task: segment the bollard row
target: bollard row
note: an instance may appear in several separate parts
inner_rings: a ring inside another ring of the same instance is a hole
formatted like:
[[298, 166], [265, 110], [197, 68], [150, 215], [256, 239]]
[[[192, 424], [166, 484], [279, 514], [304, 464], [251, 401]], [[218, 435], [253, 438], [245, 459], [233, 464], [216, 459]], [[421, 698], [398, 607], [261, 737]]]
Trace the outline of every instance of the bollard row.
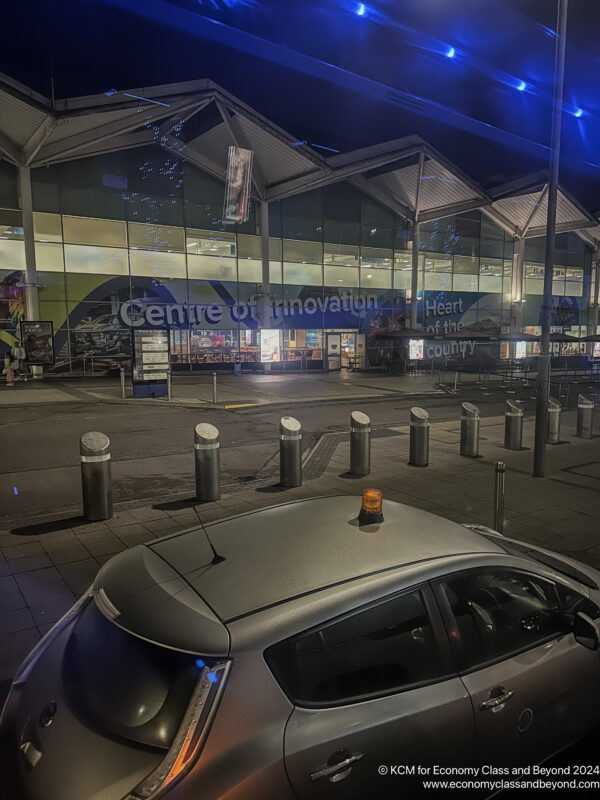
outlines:
[[80, 439], [80, 453], [83, 511], [84, 518], [88, 521], [98, 521], [111, 518], [113, 514], [111, 470], [110, 441], [106, 435], [100, 432], [92, 431], [83, 434]]
[[582, 438], [591, 439], [593, 432], [593, 422], [594, 400], [584, 395], [580, 394], [578, 397], [577, 420], [576, 436]]

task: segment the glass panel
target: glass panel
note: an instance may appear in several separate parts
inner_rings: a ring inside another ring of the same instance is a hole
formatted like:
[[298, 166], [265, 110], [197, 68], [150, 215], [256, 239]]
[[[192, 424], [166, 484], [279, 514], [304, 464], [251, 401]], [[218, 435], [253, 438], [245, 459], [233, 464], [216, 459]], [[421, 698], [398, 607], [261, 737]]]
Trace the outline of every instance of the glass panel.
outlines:
[[212, 231], [188, 229], [186, 232], [186, 250], [188, 254], [204, 254], [213, 256], [228, 257], [234, 257], [236, 254], [236, 238], [234, 233], [230, 232]]
[[542, 640], [562, 632], [564, 623], [559, 621], [557, 599], [552, 584], [525, 574], [511, 571], [494, 570], [487, 572], [472, 572], [441, 583], [457, 623], [459, 635], [459, 650], [462, 668], [466, 669], [493, 659], [505, 658], [511, 653], [532, 648]]
[[283, 263], [283, 271], [284, 281], [286, 284], [301, 285], [310, 285], [314, 286], [323, 284], [322, 267], [320, 264], [312, 264], [308, 263], [296, 264]]
[[477, 257], [456, 255], [454, 258], [454, 270], [455, 274], [477, 274], [479, 271], [479, 260]]
[[33, 212], [34, 230], [34, 235], [36, 240], [44, 242], [62, 242], [62, 235], [61, 218], [59, 214]]
[[479, 270], [481, 276], [492, 277], [502, 277], [504, 268], [504, 262], [500, 259], [487, 258], [487, 259], [482, 258], [480, 263]]
[[237, 263], [235, 259], [214, 257], [203, 255], [188, 255], [187, 259], [188, 265], [188, 275], [189, 279], [198, 279], [228, 281], [234, 282], [237, 281]]
[[285, 239], [283, 241], [283, 257], [285, 261], [292, 262], [298, 262], [310, 264], [321, 264], [323, 259], [323, 254], [322, 243], [309, 241], [300, 241]]
[[577, 282], [566, 280], [565, 293], [568, 296], [583, 296], [583, 285], [581, 282]]
[[361, 267], [360, 272], [360, 284], [361, 288], [386, 288], [391, 289], [392, 275], [392, 271], [389, 269], [376, 269], [369, 267]]
[[544, 281], [536, 279], [528, 278], [526, 281], [526, 286], [525, 293], [528, 294], [539, 295], [543, 295], [543, 291]]
[[386, 248], [362, 247], [361, 250], [361, 265], [367, 267], [371, 266], [377, 268], [384, 268], [391, 269], [392, 267], [393, 251]]
[[105, 247], [97, 247], [68, 244], [64, 246], [65, 266], [67, 272], [86, 272], [94, 274], [128, 275], [129, 270], [127, 250]]
[[[503, 290], [502, 285], [503, 278], [487, 275], [481, 275], [479, 281], [479, 291], [483, 293], [502, 293]], [[458, 290], [457, 281], [460, 278], [469, 278], [472, 276], [455, 276], [455, 284], [454, 288]], [[475, 291], [472, 289], [468, 289], [468, 291]], [[509, 288], [510, 286], [510, 282], [508, 282]]]
[[0, 269], [10, 270], [25, 269], [25, 250], [23, 241], [6, 239], [0, 239]]
[[262, 263], [260, 260], [248, 259], [238, 259], [238, 279], [240, 282], [257, 283], [261, 283], [262, 279]]
[[63, 248], [62, 244], [39, 242], [35, 242], [35, 248], [36, 266], [38, 270], [42, 270], [50, 272], [63, 272], [64, 268], [63, 257]]
[[541, 279], [543, 280], [545, 272], [544, 264], [529, 263], [525, 263], [525, 275], [526, 279], [532, 278], [533, 279]]
[[282, 266], [281, 262], [270, 261], [270, 284], [282, 284]]
[[[477, 274], [455, 274], [453, 280], [453, 287], [454, 291], [477, 292], [479, 287], [479, 279]], [[498, 277], [499, 285], [502, 280]]]
[[95, 219], [82, 217], [63, 216], [63, 233], [65, 242], [76, 244], [104, 245], [118, 247], [127, 247], [127, 236], [126, 223], [118, 220]]
[[411, 271], [406, 269], [402, 269], [398, 270], [394, 269], [394, 289], [398, 289], [405, 290], [411, 288]]
[[424, 279], [424, 286], [425, 290], [452, 290], [452, 277], [451, 273], [425, 272]]
[[432, 627], [419, 592], [414, 592], [353, 614], [318, 631], [292, 640], [288, 649], [287, 642], [269, 649], [266, 654], [267, 661], [278, 679], [297, 702], [320, 703], [345, 702], [362, 697], [396, 692], [415, 684], [421, 684], [444, 675], [444, 665], [440, 657]]
[[12, 239], [23, 239], [22, 214], [20, 211], [14, 210], [0, 209], [0, 237]]
[[133, 223], [128, 223], [129, 243], [130, 248], [136, 248], [150, 250], [166, 251], [168, 252], [175, 251], [184, 252], [184, 229], [154, 224]]
[[[190, 337], [190, 350], [192, 363], [216, 363], [237, 361], [239, 357], [239, 334], [237, 330], [210, 330], [192, 329]], [[242, 360], [255, 360], [254, 358], [248, 359], [242, 358]]]
[[348, 287], [358, 287], [359, 283], [359, 270], [356, 268], [324, 265], [324, 284], [327, 286], [336, 286], [338, 283]]
[[325, 242], [324, 247], [324, 263], [327, 264], [343, 266], [359, 266], [359, 248], [356, 246], [341, 244], [333, 244]]
[[[178, 278], [186, 278], [186, 260], [184, 254], [166, 253], [160, 253], [153, 251], [130, 250], [130, 260], [131, 274], [157, 277]], [[204, 258], [199, 256], [189, 258]]]

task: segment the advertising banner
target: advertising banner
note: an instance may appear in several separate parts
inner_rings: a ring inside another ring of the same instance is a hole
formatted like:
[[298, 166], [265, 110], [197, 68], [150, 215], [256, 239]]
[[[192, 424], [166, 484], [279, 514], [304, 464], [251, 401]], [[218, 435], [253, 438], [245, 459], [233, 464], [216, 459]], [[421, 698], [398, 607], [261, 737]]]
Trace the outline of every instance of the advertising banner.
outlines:
[[49, 321], [21, 321], [21, 340], [26, 354], [25, 361], [30, 365], [53, 365], [55, 361], [53, 331], [53, 324]]
[[420, 339], [409, 339], [409, 357], [411, 360], [418, 359], [423, 359], [424, 344], [424, 340]]
[[230, 146], [228, 152], [228, 161], [224, 213], [223, 218], [225, 222], [242, 223], [248, 220], [248, 212], [252, 171], [253, 154], [251, 150]]
[[281, 361], [281, 331], [278, 329], [262, 329], [260, 333], [261, 363], [269, 362], [277, 362]]

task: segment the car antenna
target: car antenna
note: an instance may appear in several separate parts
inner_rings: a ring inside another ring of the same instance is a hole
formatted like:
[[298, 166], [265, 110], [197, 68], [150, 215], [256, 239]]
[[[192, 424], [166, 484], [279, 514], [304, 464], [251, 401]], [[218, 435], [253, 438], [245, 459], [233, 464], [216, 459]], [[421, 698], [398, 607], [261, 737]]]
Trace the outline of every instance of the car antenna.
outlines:
[[213, 544], [207, 532], [204, 524], [199, 514], [195, 505], [193, 507], [212, 552], [213, 556], [211, 563], [212, 566], [223, 562], [227, 559], [217, 553]]

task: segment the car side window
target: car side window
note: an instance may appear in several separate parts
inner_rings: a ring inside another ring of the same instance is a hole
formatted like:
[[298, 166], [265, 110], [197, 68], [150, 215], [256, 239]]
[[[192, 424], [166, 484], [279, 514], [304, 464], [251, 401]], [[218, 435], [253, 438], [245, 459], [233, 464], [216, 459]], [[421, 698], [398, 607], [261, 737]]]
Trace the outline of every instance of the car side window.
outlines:
[[415, 591], [368, 608], [269, 648], [265, 654], [266, 660], [288, 695], [299, 705], [339, 705], [374, 696], [400, 691], [414, 685], [432, 681], [446, 673], [445, 662], [440, 656], [434, 632], [420, 591]]
[[561, 584], [557, 584], [557, 592], [564, 612], [568, 614], [575, 614], [578, 612], [582, 612], [591, 618], [596, 619], [600, 618], [600, 610], [595, 603], [580, 593]]
[[466, 670], [483, 663], [500, 659], [516, 652], [526, 650], [542, 641], [564, 632], [564, 623], [559, 614], [558, 601], [554, 585], [540, 578], [516, 571], [491, 570], [463, 573], [439, 583], [456, 623], [454, 640], [461, 670]]

